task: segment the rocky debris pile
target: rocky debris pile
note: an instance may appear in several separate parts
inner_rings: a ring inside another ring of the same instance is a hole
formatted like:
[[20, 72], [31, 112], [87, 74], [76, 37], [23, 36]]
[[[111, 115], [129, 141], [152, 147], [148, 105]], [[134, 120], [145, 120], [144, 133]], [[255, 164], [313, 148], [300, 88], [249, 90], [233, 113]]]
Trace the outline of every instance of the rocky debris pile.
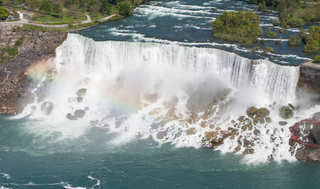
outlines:
[[[300, 140], [307, 143], [320, 146], [320, 117], [320, 112], [318, 112], [313, 115], [312, 120], [319, 122], [318, 124], [315, 124], [309, 121], [305, 122], [304, 123], [300, 125], [295, 127], [294, 130], [295, 135], [299, 137], [299, 141]], [[320, 149], [310, 146], [297, 144], [297, 146], [296, 146], [294, 141], [290, 140], [291, 150], [293, 151], [298, 147], [296, 154], [296, 158], [300, 160], [307, 161], [320, 162]]]

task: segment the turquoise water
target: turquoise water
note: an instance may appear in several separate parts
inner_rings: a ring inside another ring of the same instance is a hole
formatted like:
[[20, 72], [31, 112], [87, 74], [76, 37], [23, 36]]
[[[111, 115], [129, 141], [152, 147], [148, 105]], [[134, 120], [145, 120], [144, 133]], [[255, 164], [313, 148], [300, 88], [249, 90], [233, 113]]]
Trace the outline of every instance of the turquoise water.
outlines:
[[[64, 141], [55, 141], [56, 151], [41, 148], [51, 148], [39, 144], [33, 145], [38, 140], [44, 140], [40, 137], [24, 131], [22, 126], [28, 126], [20, 120], [11, 120], [6, 117], [1, 117], [0, 136], [0, 145], [1, 149], [0, 158], [0, 186], [7, 188], [112, 188], [319, 188], [320, 165], [316, 163], [297, 162], [293, 163], [282, 162], [281, 164], [271, 161], [265, 164], [251, 165], [243, 163], [242, 155], [222, 154], [209, 148], [196, 149], [192, 148], [176, 148], [169, 144], [160, 146], [151, 139], [139, 140], [134, 140], [126, 144], [114, 146], [108, 142], [114, 135], [104, 135], [101, 131], [91, 130], [84, 135], [74, 140]], [[58, 149], [72, 145], [73, 142], [73, 152], [62, 152]]]

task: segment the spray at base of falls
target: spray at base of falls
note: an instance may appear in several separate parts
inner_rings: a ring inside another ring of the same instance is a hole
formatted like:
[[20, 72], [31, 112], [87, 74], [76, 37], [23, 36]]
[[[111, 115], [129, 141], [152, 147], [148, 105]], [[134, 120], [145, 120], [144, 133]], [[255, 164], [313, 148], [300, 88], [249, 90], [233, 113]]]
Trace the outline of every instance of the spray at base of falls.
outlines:
[[[300, 110], [294, 111], [294, 118], [288, 119], [286, 126], [281, 126], [277, 123], [284, 120], [279, 115], [279, 108], [290, 103], [298, 105], [295, 96], [295, 92], [299, 74], [299, 67], [281, 66], [265, 60], [252, 60], [241, 57], [235, 54], [215, 49], [151, 43], [105, 41], [107, 42], [97, 42], [77, 34], [69, 34], [67, 40], [56, 49], [56, 56], [54, 60], [56, 71], [51, 82], [46, 84], [49, 95], [45, 97], [45, 102], [52, 104], [34, 103], [25, 108], [24, 114], [31, 114], [29, 118], [40, 120], [42, 126], [35, 126], [37, 132], [52, 133], [59, 133], [59, 140], [66, 138], [77, 138], [93, 127], [99, 127], [118, 134], [110, 143], [114, 145], [124, 144], [137, 137], [142, 139], [151, 137], [160, 143], [169, 142], [178, 147], [193, 147], [210, 146], [218, 140], [223, 139], [222, 143], [217, 149], [224, 153], [238, 151], [237, 153], [253, 153], [244, 158], [249, 162], [265, 162], [271, 157], [277, 161], [285, 160], [295, 161], [294, 153], [290, 152], [290, 147], [288, 143], [290, 136], [289, 126], [313, 112], [317, 107], [311, 110]], [[266, 117], [261, 118], [256, 115], [250, 116], [246, 115], [246, 111], [249, 106], [254, 106], [258, 108], [265, 107], [270, 111], [271, 122], [266, 122]], [[41, 110], [51, 107], [50, 111], [45, 116]], [[79, 90], [86, 90], [85, 94], [79, 95]], [[79, 111], [85, 115], [79, 116]], [[243, 120], [238, 118], [244, 116]]]

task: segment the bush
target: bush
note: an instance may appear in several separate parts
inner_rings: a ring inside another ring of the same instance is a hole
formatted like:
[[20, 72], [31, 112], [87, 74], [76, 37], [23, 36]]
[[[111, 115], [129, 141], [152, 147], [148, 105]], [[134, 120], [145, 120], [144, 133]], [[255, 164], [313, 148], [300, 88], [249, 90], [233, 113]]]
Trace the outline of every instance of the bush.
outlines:
[[313, 60], [315, 61], [313, 62], [320, 63], [320, 56], [318, 55], [316, 55]]
[[5, 7], [1, 6], [0, 7], [0, 19], [3, 19], [4, 20], [11, 14]]
[[269, 32], [267, 35], [268, 38], [275, 38], [277, 36], [275, 32]]
[[273, 26], [279, 26], [280, 25], [280, 21], [276, 19], [274, 19], [273, 22]]
[[294, 46], [298, 45], [300, 41], [300, 37], [297, 35], [293, 35], [295, 36], [290, 35], [290, 38], [288, 40], [290, 46]]
[[132, 11], [131, 10], [130, 3], [126, 1], [123, 1], [119, 3], [119, 10], [121, 15], [124, 15], [129, 16]]
[[255, 47], [251, 49], [250, 48], [251, 52], [255, 52], [261, 49], [259, 48], [261, 47], [257, 46]]
[[261, 11], [265, 12], [267, 10], [265, 1], [264, 1], [258, 5], [258, 10]]
[[265, 40], [263, 39], [260, 40], [260, 45], [264, 45], [265, 44]]
[[271, 47], [265, 47], [264, 52], [265, 53], [272, 52], [270, 53], [274, 52], [274, 49]]

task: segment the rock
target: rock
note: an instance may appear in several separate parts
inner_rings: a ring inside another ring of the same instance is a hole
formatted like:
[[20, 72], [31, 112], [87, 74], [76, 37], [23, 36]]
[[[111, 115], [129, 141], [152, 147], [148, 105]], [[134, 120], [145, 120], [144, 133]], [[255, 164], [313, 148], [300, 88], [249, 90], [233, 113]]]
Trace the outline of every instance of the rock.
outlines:
[[84, 88], [79, 89], [76, 93], [78, 95], [76, 96], [82, 97], [86, 95], [86, 91], [88, 91]]
[[308, 148], [305, 148], [297, 150], [296, 157], [298, 159], [303, 161], [320, 162], [320, 149], [311, 148], [307, 147]]
[[214, 129], [215, 127], [216, 126], [212, 124], [208, 127], [211, 129]]
[[261, 132], [257, 129], [255, 129], [253, 133], [256, 135], [259, 135], [260, 133]]
[[201, 126], [202, 128], [206, 128], [207, 127], [207, 123], [203, 121], [202, 123], [201, 121]]
[[257, 113], [258, 109], [252, 106], [253, 107], [249, 107], [246, 111], [247, 115], [252, 118], [254, 114], [255, 115]]
[[320, 121], [320, 112], [316, 112], [313, 116], [312, 119], [315, 121]]
[[41, 111], [43, 114], [48, 116], [52, 112], [54, 105], [52, 102], [43, 102], [41, 106]]
[[68, 113], [66, 116], [67, 119], [72, 120], [77, 120], [77, 116], [75, 115], [70, 114], [72, 113]]
[[157, 93], [153, 93], [155, 94], [145, 94], [144, 97], [149, 103], [156, 103], [158, 99], [158, 97], [159, 97]]
[[243, 150], [243, 154], [254, 154], [254, 149], [248, 148], [246, 148], [244, 152]]
[[259, 120], [260, 124], [264, 124], [265, 122], [263, 117], [260, 117]]
[[166, 115], [168, 118], [173, 119], [178, 119], [178, 118], [176, 114], [176, 108], [172, 108], [170, 109], [169, 109]]
[[84, 117], [86, 112], [84, 111], [86, 110], [77, 110], [73, 113], [79, 118], [83, 118]]
[[207, 107], [208, 109], [212, 109], [214, 104], [213, 103], [212, 101], [211, 103], [209, 103]]
[[88, 111], [89, 111], [89, 107], [85, 107], [85, 110]]
[[234, 150], [237, 152], [241, 150], [241, 147], [239, 146], [237, 146]]
[[259, 116], [263, 118], [264, 118], [270, 114], [270, 111], [266, 108], [260, 108], [259, 110], [258, 108], [257, 115]]
[[283, 126], [287, 125], [287, 122], [285, 121], [279, 121], [279, 125]]
[[289, 103], [288, 105], [291, 109], [295, 110], [295, 107], [293, 105]]
[[320, 130], [315, 129], [311, 129], [310, 132], [310, 136], [309, 137], [315, 142], [313, 143], [320, 144], [320, 136], [319, 132], [320, 134]]
[[156, 136], [157, 139], [163, 139], [165, 135], [165, 132], [163, 131], [159, 131]]
[[244, 120], [245, 116], [240, 116], [237, 120], [241, 122]]
[[265, 119], [267, 123], [271, 123], [272, 121], [270, 117], [266, 117]]
[[288, 119], [292, 118], [294, 113], [292, 109], [291, 110], [288, 106], [284, 106], [280, 108], [279, 113], [280, 117], [285, 118], [283, 119]]
[[81, 97], [77, 97], [78, 104], [79, 103], [83, 101], [83, 98]]
[[204, 115], [202, 118], [203, 120], [207, 120], [208, 119], [208, 115]]
[[195, 128], [191, 128], [186, 131], [187, 135], [194, 135], [196, 132]]
[[205, 132], [205, 134], [204, 134], [206, 139], [208, 140], [212, 140], [211, 139], [216, 137], [218, 133], [219, 132], [215, 132], [211, 131], [212, 132]]
[[164, 107], [167, 108], [172, 108], [176, 106], [179, 100], [176, 96], [172, 96], [171, 100], [167, 102], [164, 102]]
[[137, 137], [140, 138], [144, 137], [143, 136], [139, 131]]

